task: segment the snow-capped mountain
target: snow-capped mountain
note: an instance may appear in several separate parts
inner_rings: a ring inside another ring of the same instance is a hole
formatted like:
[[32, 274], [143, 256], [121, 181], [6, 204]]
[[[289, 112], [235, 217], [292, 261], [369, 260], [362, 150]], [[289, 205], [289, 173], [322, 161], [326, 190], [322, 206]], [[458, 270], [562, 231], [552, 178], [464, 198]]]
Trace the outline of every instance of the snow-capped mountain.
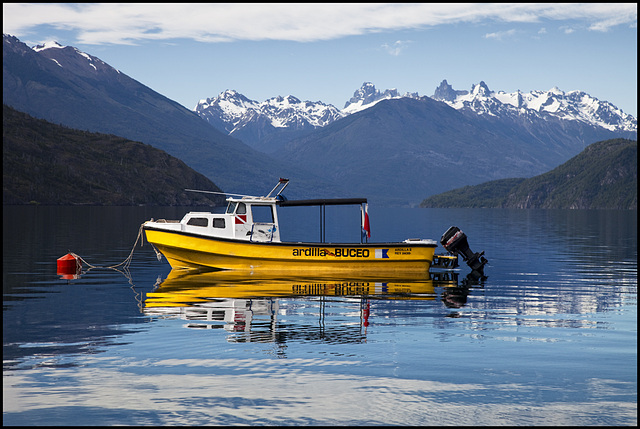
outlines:
[[[282, 130], [299, 131], [320, 128], [349, 115], [367, 109], [384, 100], [406, 98], [420, 99], [418, 92], [400, 95], [396, 89], [378, 90], [372, 82], [365, 82], [345, 104], [341, 111], [332, 105], [319, 102], [301, 101], [294, 96], [277, 97], [261, 102], [251, 100], [236, 91], [225, 91], [216, 97], [200, 101], [194, 109], [196, 113], [220, 130], [239, 138], [254, 147], [264, 150], [264, 146], [253, 140], [274, 134], [263, 130], [247, 130], [252, 127], [271, 127]], [[484, 81], [473, 85], [470, 91], [455, 89], [444, 79], [430, 98], [444, 102], [456, 110], [504, 119], [519, 119], [533, 117], [540, 119], [551, 118], [563, 121], [573, 121], [615, 132], [637, 133], [637, 119], [608, 102], [599, 100], [582, 91], [565, 92], [555, 87], [548, 91], [517, 92], [491, 91]]]
[[199, 101], [194, 110], [199, 116], [211, 123], [217, 122], [221, 122], [223, 131], [231, 134], [247, 115], [248, 112], [260, 111], [260, 103], [249, 99], [233, 90], [226, 90], [218, 96], [214, 98], [209, 98]]
[[74, 47], [61, 45], [55, 41], [51, 41], [40, 45], [35, 45], [32, 50], [51, 60], [58, 66], [62, 68], [72, 68], [75, 73], [84, 73], [86, 76], [97, 73], [110, 73], [115, 72], [119, 74], [121, 72], [107, 64], [98, 58], [81, 51]]
[[37, 45], [32, 48], [34, 51], [38, 52], [51, 48], [59, 48], [61, 49], [65, 47], [65, 46], [60, 45], [57, 41], [49, 41], [41, 45]]
[[556, 87], [546, 91], [534, 91], [527, 93], [518, 91], [511, 93], [491, 91], [483, 81], [473, 85], [470, 91], [456, 91], [444, 80], [436, 90], [432, 98], [442, 101], [456, 109], [473, 112], [479, 115], [487, 115], [499, 117], [512, 116], [524, 116], [531, 115], [543, 118], [547, 116], [566, 121], [576, 121], [602, 128], [615, 132], [637, 132], [637, 119], [608, 102], [599, 100], [582, 91], [573, 91], [565, 92]]
[[228, 133], [232, 134], [248, 124], [261, 119], [276, 128], [288, 128], [294, 130], [298, 130], [323, 127], [336, 120], [370, 107], [383, 100], [400, 98], [405, 97], [418, 98], [418, 93], [407, 93], [401, 96], [396, 89], [388, 89], [383, 92], [376, 89], [375, 85], [369, 82], [365, 82], [360, 89], [356, 90], [352, 98], [345, 103], [345, 107], [341, 111], [332, 105], [321, 102], [302, 101], [291, 95], [284, 97], [280, 96], [271, 98], [263, 102], [252, 100], [234, 90], [226, 90], [215, 97], [200, 100], [194, 109], [197, 114], [212, 124], [222, 122], [221, 128]]
[[204, 119], [210, 122], [222, 121], [226, 132], [233, 134], [250, 123], [265, 122], [275, 128], [287, 128], [293, 130], [301, 130], [322, 127], [344, 116], [336, 107], [319, 102], [303, 101], [291, 95], [284, 97], [280, 96], [271, 98], [263, 102], [251, 100], [234, 90], [226, 90], [216, 97], [200, 100], [193, 110]]
[[320, 102], [302, 101], [292, 95], [274, 97], [262, 102], [252, 100], [234, 90], [227, 90], [214, 97], [200, 100], [194, 109], [197, 114], [219, 130], [239, 139], [258, 150], [270, 153], [279, 150], [286, 142], [298, 137], [302, 134], [327, 125], [340, 119], [373, 106], [380, 101], [405, 97], [419, 98], [417, 93], [407, 93], [401, 96], [396, 89], [388, 89], [383, 92], [377, 90], [373, 83], [365, 82], [360, 89], [356, 90], [352, 98], [346, 102], [344, 109], [340, 110], [333, 105]]
[[290, 95], [286, 97], [279, 96], [260, 102], [248, 98], [234, 90], [227, 90], [215, 97], [200, 100], [194, 109], [197, 114], [219, 130], [239, 139], [255, 149], [269, 153], [276, 152], [288, 141], [305, 133], [324, 126], [346, 116], [335, 107], [321, 102], [302, 101], [295, 97]]
[[419, 98], [418, 93], [405, 93], [404, 95], [400, 95], [396, 88], [388, 89], [383, 92], [377, 90], [374, 84], [370, 82], [365, 82], [360, 89], [356, 90], [352, 98], [346, 102], [342, 112], [345, 116], [365, 109], [371, 107], [382, 100], [402, 98]]

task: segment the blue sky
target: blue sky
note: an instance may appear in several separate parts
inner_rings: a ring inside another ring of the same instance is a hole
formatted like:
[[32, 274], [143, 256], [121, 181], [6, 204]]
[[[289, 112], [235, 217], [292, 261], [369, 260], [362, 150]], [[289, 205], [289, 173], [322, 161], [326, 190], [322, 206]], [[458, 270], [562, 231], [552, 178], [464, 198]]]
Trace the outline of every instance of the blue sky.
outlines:
[[637, 118], [637, 3], [508, 4], [409, 3], [301, 4], [232, 3], [228, 4], [147, 4], [65, 4], [5, 3], [3, 7], [3, 32], [15, 36], [30, 46], [54, 40], [65, 46], [72, 46], [97, 57], [158, 92], [190, 109], [201, 99], [215, 96], [227, 89], [234, 89], [251, 99], [261, 101], [280, 95], [293, 95], [303, 100], [322, 101], [343, 109], [345, 103], [364, 82], [373, 82], [379, 90], [395, 88], [401, 93], [412, 92], [430, 96], [444, 78], [457, 90], [470, 89], [471, 85], [483, 81], [494, 91], [515, 91], [548, 90], [556, 86], [564, 91], [582, 90], [599, 99], [608, 101]]

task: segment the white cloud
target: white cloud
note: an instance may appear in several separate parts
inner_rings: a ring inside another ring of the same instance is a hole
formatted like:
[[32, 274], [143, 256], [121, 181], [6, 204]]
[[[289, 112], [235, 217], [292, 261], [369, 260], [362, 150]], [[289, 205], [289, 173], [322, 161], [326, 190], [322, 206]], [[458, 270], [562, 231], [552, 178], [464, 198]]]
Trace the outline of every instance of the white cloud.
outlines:
[[510, 30], [485, 34], [484, 38], [490, 39], [503, 40], [503, 39], [511, 37], [516, 34], [516, 29], [512, 29]]
[[393, 56], [398, 56], [406, 49], [408, 45], [412, 41], [403, 41], [399, 40], [391, 44], [386, 44], [388, 43], [383, 44], [382, 47], [387, 53]]
[[449, 24], [487, 21], [512, 22], [539, 22], [543, 20], [579, 20], [592, 31], [606, 31], [618, 25], [637, 25], [637, 5], [633, 3], [612, 4], [608, 3], [531, 4], [487, 3], [480, 4], [436, 3], [372, 3], [332, 4], [308, 3], [298, 4], [198, 3], [194, 4], [176, 3], [146, 4], [88, 3], [75, 4], [61, 3], [3, 3], [3, 32], [21, 37], [41, 25], [48, 25], [56, 29], [77, 32], [77, 43], [92, 44], [133, 44], [146, 40], [159, 40], [186, 38], [204, 42], [218, 42], [238, 40], [290, 40], [304, 42], [332, 39], [375, 32], [420, 28]]

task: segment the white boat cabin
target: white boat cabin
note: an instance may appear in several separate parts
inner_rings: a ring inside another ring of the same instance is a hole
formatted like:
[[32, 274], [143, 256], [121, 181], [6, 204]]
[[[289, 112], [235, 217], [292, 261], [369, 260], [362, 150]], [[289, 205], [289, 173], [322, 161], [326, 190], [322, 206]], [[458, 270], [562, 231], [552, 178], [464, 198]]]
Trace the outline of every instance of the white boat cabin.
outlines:
[[242, 198], [227, 198], [228, 205], [225, 213], [199, 212], [189, 212], [183, 218], [173, 229], [183, 232], [222, 238], [236, 239], [257, 242], [280, 242], [280, 236], [276, 205], [276, 198], [269, 197], [244, 197]]
[[[253, 196], [239, 196], [226, 198], [228, 203], [225, 213], [199, 212], [188, 212], [181, 221], [174, 221], [160, 220], [147, 222], [148, 226], [160, 229], [169, 230], [211, 237], [238, 240], [245, 240], [251, 242], [281, 242], [277, 206], [321, 206], [321, 241], [324, 242], [324, 232], [325, 228], [324, 209], [325, 205], [338, 205], [355, 204], [360, 205], [364, 223], [365, 209], [361, 206], [367, 203], [367, 199], [361, 198], [327, 199], [299, 200], [289, 201], [280, 195], [288, 183], [288, 179], [280, 179], [278, 185], [266, 196], [259, 197]], [[277, 189], [278, 193], [272, 196]]]

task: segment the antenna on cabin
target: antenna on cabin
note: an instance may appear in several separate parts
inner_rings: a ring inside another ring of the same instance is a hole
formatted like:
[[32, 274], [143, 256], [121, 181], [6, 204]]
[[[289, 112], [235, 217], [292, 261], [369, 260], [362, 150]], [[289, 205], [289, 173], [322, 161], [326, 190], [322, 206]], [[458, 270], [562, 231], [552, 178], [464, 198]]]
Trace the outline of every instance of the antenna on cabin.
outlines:
[[289, 179], [284, 178], [280, 178], [279, 181], [275, 187], [271, 190], [267, 196], [267, 198], [272, 196], [271, 195], [272, 193], [281, 186], [281, 187], [278, 192], [275, 196], [276, 197], [280, 196], [280, 195], [289, 183]]
[[222, 195], [236, 196], [243, 197], [253, 197], [248, 195], [230, 193], [226, 192], [204, 191], [204, 190], [184, 189], [186, 191], [195, 192], [206, 193]]

